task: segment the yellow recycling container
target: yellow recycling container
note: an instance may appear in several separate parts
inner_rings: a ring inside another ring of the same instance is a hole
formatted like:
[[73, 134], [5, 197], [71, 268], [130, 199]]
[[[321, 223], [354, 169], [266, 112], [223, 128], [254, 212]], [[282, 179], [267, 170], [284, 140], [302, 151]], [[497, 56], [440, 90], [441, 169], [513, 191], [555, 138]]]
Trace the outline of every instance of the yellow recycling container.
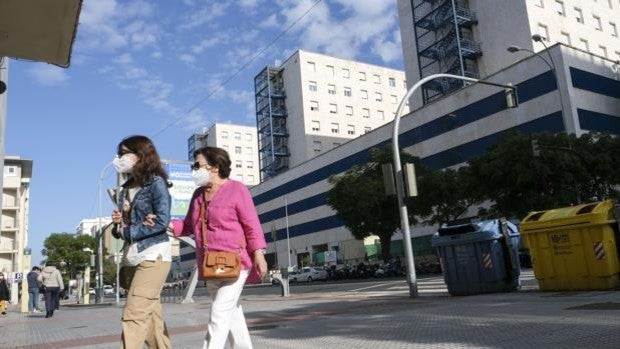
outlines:
[[529, 213], [520, 225], [521, 237], [526, 247], [529, 248], [533, 263], [534, 273], [542, 291], [596, 290], [605, 290], [614, 288], [620, 285], [620, 266], [618, 254], [618, 224], [614, 214], [614, 202], [609, 200], [594, 203]]

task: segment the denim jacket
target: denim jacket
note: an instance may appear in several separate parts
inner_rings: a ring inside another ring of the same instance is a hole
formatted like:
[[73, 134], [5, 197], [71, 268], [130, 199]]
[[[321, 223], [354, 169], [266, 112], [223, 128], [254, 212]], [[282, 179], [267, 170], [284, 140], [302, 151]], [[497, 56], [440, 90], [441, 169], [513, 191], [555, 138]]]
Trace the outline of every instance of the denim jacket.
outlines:
[[[142, 185], [135, 195], [131, 205], [131, 225], [123, 228], [123, 239], [129, 243], [137, 243], [138, 253], [151, 246], [169, 240], [166, 231], [170, 221], [171, 199], [166, 181], [161, 176], [154, 176]], [[146, 219], [147, 215], [152, 213], [156, 216], [153, 222], [154, 226], [149, 226], [142, 224]], [[118, 202], [122, 203], [127, 193], [127, 188], [123, 188], [120, 194]]]

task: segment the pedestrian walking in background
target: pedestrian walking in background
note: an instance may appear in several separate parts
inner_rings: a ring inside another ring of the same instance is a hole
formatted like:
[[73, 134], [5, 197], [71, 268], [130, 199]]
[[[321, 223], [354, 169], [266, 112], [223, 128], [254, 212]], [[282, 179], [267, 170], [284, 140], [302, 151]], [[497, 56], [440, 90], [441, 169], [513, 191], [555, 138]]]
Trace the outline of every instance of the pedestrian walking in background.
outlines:
[[40, 313], [39, 304], [39, 300], [40, 290], [42, 286], [42, 283], [39, 279], [39, 277], [41, 270], [38, 266], [34, 266], [31, 271], [27, 274], [28, 292], [29, 297], [28, 302], [28, 307], [29, 313]]
[[10, 300], [10, 291], [6, 280], [3, 273], [0, 272], [0, 309], [2, 317], [6, 316], [7, 302], [11, 301]]
[[228, 342], [231, 348], [252, 348], [252, 343], [239, 299], [245, 283], [259, 282], [267, 272], [267, 265], [264, 255], [266, 244], [259, 220], [249, 191], [243, 183], [229, 179], [231, 161], [227, 152], [223, 149], [212, 147], [198, 149], [194, 154], [196, 161], [192, 168], [192, 178], [198, 187], [193, 194], [185, 221], [172, 221], [171, 227], [176, 237], [193, 235], [196, 242], [196, 262], [202, 263], [205, 253], [215, 251], [240, 252], [241, 268], [240, 276], [235, 280], [220, 281], [211, 279], [207, 280], [207, 290], [212, 302], [207, 329], [207, 334], [202, 348], [211, 349], [223, 349]]
[[122, 316], [122, 329], [121, 348], [132, 349], [142, 348], [145, 342], [150, 349], [171, 348], [171, 343], [163, 317], [160, 294], [170, 269], [172, 259], [171, 244], [166, 231], [170, 221], [171, 199], [169, 192], [168, 177], [163, 168], [160, 158], [152, 141], [144, 136], [131, 136], [121, 141], [117, 148], [117, 156], [114, 160], [115, 169], [126, 179], [119, 196], [118, 209], [112, 212], [112, 219], [115, 224], [112, 233], [116, 237], [125, 241], [122, 264], [120, 286], [127, 290], [127, 297]]
[[43, 284], [45, 288], [45, 294], [46, 318], [51, 318], [58, 306], [59, 298], [58, 294], [64, 289], [64, 284], [62, 276], [60, 272], [56, 267], [54, 261], [47, 261], [46, 265], [39, 276], [39, 279]]

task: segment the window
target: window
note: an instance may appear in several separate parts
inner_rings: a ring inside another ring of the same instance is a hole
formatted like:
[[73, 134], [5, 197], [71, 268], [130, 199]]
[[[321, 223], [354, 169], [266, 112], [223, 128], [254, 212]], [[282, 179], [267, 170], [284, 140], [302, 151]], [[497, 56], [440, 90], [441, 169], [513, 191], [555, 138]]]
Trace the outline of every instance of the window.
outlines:
[[381, 80], [380, 75], [376, 74], [373, 74], [373, 82], [376, 84], [380, 84], [381, 82]]
[[328, 75], [333, 76], [331, 77], [335, 76], [335, 73], [334, 66], [328, 65], [327, 64], [326, 68]]
[[396, 95], [390, 95], [390, 99], [392, 104], [396, 104], [398, 103], [398, 99]]
[[555, 10], [559, 15], [564, 16], [565, 16], [565, 10], [564, 3], [565, 2], [556, 0], [555, 3]]
[[330, 103], [329, 106], [329, 112], [332, 114], [336, 114], [337, 112], [337, 104]]
[[342, 68], [342, 77], [344, 78], [348, 78], [350, 77], [350, 73], [349, 69], [345, 68]]
[[322, 142], [320, 141], [313, 141], [313, 149], [315, 153], [320, 153], [322, 149]]
[[317, 83], [314, 81], [309, 81], [309, 82], [308, 86], [310, 91], [315, 92], [317, 91]]
[[236, 176], [237, 180], [243, 182], [244, 179], [243, 174], [237, 174]]
[[377, 116], [379, 120], [385, 120], [385, 118], [384, 111], [380, 110], [377, 111]]
[[574, 9], [575, 13], [576, 21], [583, 24], [584, 22], [583, 14], [582, 10], [576, 7]]
[[234, 139], [236, 140], [240, 140], [241, 138], [241, 133], [237, 132], [235, 132], [234, 135]]
[[395, 87], [396, 85], [395, 80], [396, 79], [391, 77], [389, 79], [388, 77], [389, 86], [391, 87]]
[[307, 63], [308, 71], [312, 72], [316, 72], [316, 66], [314, 62], [308, 61]]
[[311, 121], [312, 127], [312, 131], [320, 131], [320, 122], [318, 121], [313, 121], [315, 120]]
[[224, 139], [228, 139], [228, 131], [222, 131], [221, 134], [221, 138]]
[[353, 107], [351, 106], [345, 106], [346, 114], [348, 116], [353, 116]]
[[245, 147], [245, 154], [248, 155], [252, 155], [253, 153], [252, 147]]
[[336, 93], [336, 88], [334, 84], [328, 84], [328, 94], [330, 94], [335, 95]]
[[362, 114], [363, 118], [370, 118], [370, 116], [369, 109], [367, 108], [363, 108], [362, 110]]
[[382, 100], [382, 93], [378, 92], [375, 92], [375, 100], [379, 102], [383, 101]]
[[366, 81], [366, 73], [364, 72], [358, 72], [358, 77], [359, 81]]
[[610, 9], [614, 9], [613, 8], [612, 0], [608, 0], [608, 5]]
[[587, 40], [585, 39], [580, 39], [580, 44], [581, 42], [582, 49], [584, 49], [584, 50], [589, 52], [589, 44]]
[[339, 133], [339, 124], [337, 123], [331, 123], [331, 132], [334, 133]]
[[600, 17], [593, 15], [595, 29], [601, 31], [602, 31], [602, 25]]
[[347, 125], [347, 134], [350, 135], [355, 135], [355, 126], [353, 125]]
[[549, 35], [548, 28], [546, 25], [542, 24], [538, 24], [538, 33], [542, 38], [542, 40], [547, 41], [549, 41]]
[[364, 134], [365, 134], [371, 131], [372, 130], [371, 127], [364, 127]]
[[17, 176], [17, 167], [15, 166], [5, 166], [4, 168], [4, 172], [3, 176], [6, 177], [12, 177]]
[[407, 81], [405, 80], [403, 80], [403, 88], [407, 90]]
[[319, 109], [319, 105], [318, 101], [310, 101], [310, 110], [313, 111], [318, 111]]
[[236, 160], [235, 163], [235, 168], [242, 168], [242, 161], [240, 160]]
[[253, 169], [253, 161], [246, 161], [246, 168], [251, 169]]
[[248, 178], [248, 182], [250, 183], [254, 183], [254, 175], [248, 175], [247, 178]]
[[569, 34], [565, 32], [561, 32], [561, 42], [567, 45], [571, 45], [570, 36]]
[[611, 30], [612, 34], [611, 35], [615, 37], [618, 37], [618, 30], [616, 24], [612, 22], [609, 22], [609, 23]]
[[607, 48], [605, 46], [601, 45], [599, 45], [599, 49], [601, 50], [601, 55], [606, 58], [608, 58], [607, 53]]
[[534, 0], [535, 5], [541, 8], [544, 8], [543, 0]]
[[344, 87], [344, 96], [351, 97], [352, 94], [351, 89], [350, 87]]
[[224, 145], [221, 147], [227, 151], [229, 150], [229, 146], [228, 145]]
[[366, 90], [360, 90], [361, 96], [362, 99], [367, 100], [368, 98], [368, 91]]
[[235, 149], [235, 154], [241, 154], [241, 148], [240, 146], [236, 146]]
[[248, 141], [252, 141], [252, 134], [250, 133], [245, 133], [245, 140]]

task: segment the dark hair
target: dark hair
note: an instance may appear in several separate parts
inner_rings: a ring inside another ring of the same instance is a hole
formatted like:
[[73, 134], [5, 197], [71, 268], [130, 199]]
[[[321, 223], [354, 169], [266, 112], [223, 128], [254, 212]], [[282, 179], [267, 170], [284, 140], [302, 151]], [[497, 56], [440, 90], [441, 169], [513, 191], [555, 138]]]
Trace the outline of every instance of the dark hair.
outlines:
[[37, 266], [33, 266], [35, 267], [32, 267], [32, 271], [40, 270], [41, 269]]
[[[117, 147], [117, 153], [120, 157], [123, 153], [122, 148], [124, 146], [137, 156], [138, 160], [133, 169], [132, 174], [135, 182], [134, 183], [140, 186], [142, 185], [154, 176], [161, 176], [167, 183], [168, 179], [168, 176], [163, 167], [157, 151], [153, 143], [147, 136], [135, 135], [134, 136], [130, 136], [122, 140]], [[171, 186], [169, 182], [167, 186]]]
[[215, 147], [211, 147], [207, 146], [199, 149], [194, 152], [194, 157], [200, 154], [204, 156], [210, 166], [218, 168], [218, 173], [221, 178], [225, 179], [229, 177], [231, 170], [231, 161], [227, 151], [223, 149]]

